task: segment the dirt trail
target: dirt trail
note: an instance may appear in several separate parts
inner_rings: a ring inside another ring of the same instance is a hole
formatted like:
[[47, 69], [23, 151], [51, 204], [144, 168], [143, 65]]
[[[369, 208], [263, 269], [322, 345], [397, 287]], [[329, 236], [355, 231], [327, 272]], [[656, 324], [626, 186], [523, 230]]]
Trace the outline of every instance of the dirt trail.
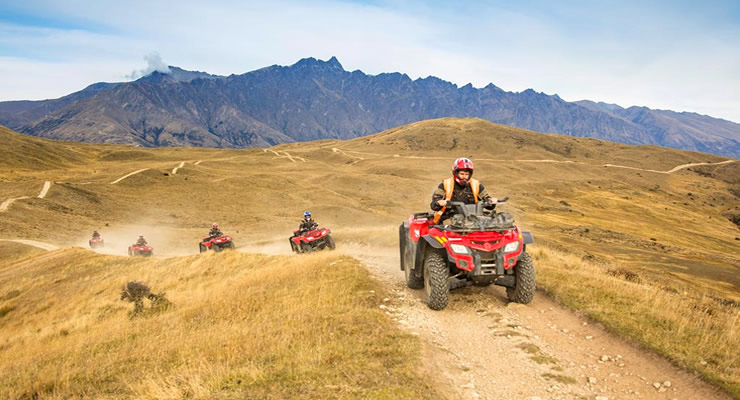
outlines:
[[0, 212], [4, 212], [8, 210], [11, 205], [16, 201], [31, 198], [28, 196], [19, 196], [21, 197], [10, 198], [6, 200], [2, 203], [0, 205]]
[[[21, 197], [10, 198], [4, 201], [0, 205], [0, 212], [6, 212], [15, 201], [31, 198], [30, 196], [19, 196]], [[49, 181], [45, 181], [40, 193], [37, 197], [42, 199], [46, 197], [50, 188], [52, 183]]]
[[178, 170], [179, 169], [184, 167], [185, 162], [183, 160], [177, 167], [173, 168], [172, 173], [174, 175], [176, 175]]
[[[280, 152], [270, 149], [263, 149], [263, 152], [269, 152], [267, 151], [274, 153], [277, 157], [275, 158], [287, 158], [294, 163], [297, 162], [296, 159], [300, 160], [303, 162], [307, 162], [304, 158], [296, 156], [293, 156], [289, 153], [285, 151], [280, 151]], [[279, 154], [282, 152], [284, 155]]]
[[149, 168], [146, 168], [135, 171], [134, 171], [117, 179], [116, 180], [111, 182], [110, 184], [116, 184], [125, 179], [131, 176], [145, 171], [151, 169]]
[[731, 399], [692, 375], [678, 369], [662, 358], [648, 353], [557, 304], [539, 291], [530, 305], [508, 303], [503, 288], [493, 286], [485, 288], [470, 287], [452, 291], [449, 305], [444, 311], [431, 311], [422, 301], [422, 291], [408, 289], [399, 266], [397, 249], [339, 243], [339, 250], [361, 260], [375, 277], [393, 293], [381, 307], [405, 329], [421, 338], [424, 345], [425, 371], [439, 377], [438, 386], [452, 399], [594, 399], [598, 398], [620, 399]]
[[46, 180], [39, 195], [38, 194], [38, 198], [44, 199], [47, 194], [51, 186], [51, 182]]
[[[713, 163], [706, 162], [700, 163], [690, 163], [677, 166], [669, 170], [664, 171], [612, 164], [591, 164], [582, 162], [567, 160], [537, 159], [516, 159], [512, 160], [479, 158], [475, 161], [504, 162], [543, 163], [555, 163], [583, 165], [593, 167], [605, 167], [627, 169], [653, 173], [670, 174], [689, 167], [705, 165], [721, 165], [740, 161], [738, 160], [729, 160]], [[354, 156], [348, 153], [363, 154], [378, 157], [390, 157], [386, 154], [383, 154], [344, 150], [337, 148], [332, 148], [333, 152], [357, 159], [355, 163], [359, 161], [365, 160], [365, 158], [358, 156]], [[451, 160], [451, 158], [437, 157], [411, 156], [405, 156], [396, 154], [391, 157], [397, 158], [416, 159], [443, 160]]]
[[40, 248], [44, 250], [50, 251], [59, 249], [59, 247], [55, 245], [47, 243], [32, 240], [18, 239], [0, 239], [0, 241], [4, 241], [13, 242], [19, 243], [35, 247]]

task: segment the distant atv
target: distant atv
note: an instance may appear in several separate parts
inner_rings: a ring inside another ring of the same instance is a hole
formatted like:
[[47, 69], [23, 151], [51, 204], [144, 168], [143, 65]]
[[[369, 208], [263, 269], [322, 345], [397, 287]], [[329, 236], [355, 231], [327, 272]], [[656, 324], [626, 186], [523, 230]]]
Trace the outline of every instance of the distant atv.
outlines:
[[[526, 252], [526, 245], [534, 242], [532, 233], [519, 231], [510, 214], [485, 211], [484, 207], [491, 204], [482, 201], [476, 204], [467, 204], [460, 202], [451, 202], [447, 205], [456, 211], [448, 225], [435, 225], [432, 212], [415, 213], [399, 226], [400, 266], [405, 273], [407, 286], [412, 289], [425, 289], [426, 301], [429, 308], [439, 310], [447, 307], [449, 290], [472, 284], [478, 286], [498, 285], [506, 287], [507, 296], [510, 301], [526, 304], [533, 300], [536, 287], [535, 269], [532, 259]], [[498, 203], [507, 202], [508, 197]]]
[[335, 243], [331, 235], [331, 230], [325, 227], [312, 230], [302, 235], [297, 235], [301, 230], [294, 230], [294, 235], [289, 240], [293, 252], [300, 253], [310, 252], [325, 249], [327, 248], [332, 250], [336, 248]]
[[90, 239], [89, 240], [89, 247], [93, 249], [106, 247], [104, 245], [104, 240], [102, 237], [98, 236], [99, 237], [94, 237]]
[[146, 245], [137, 245], [135, 244], [128, 247], [128, 256], [137, 256], [148, 257], [153, 255], [153, 247]]
[[199, 247], [200, 253], [207, 252], [209, 249], [218, 252], [222, 251], [224, 249], [235, 249], [235, 245], [232, 240], [232, 237], [227, 235], [221, 235], [219, 236], [212, 236], [204, 237], [202, 241], [199, 243]]

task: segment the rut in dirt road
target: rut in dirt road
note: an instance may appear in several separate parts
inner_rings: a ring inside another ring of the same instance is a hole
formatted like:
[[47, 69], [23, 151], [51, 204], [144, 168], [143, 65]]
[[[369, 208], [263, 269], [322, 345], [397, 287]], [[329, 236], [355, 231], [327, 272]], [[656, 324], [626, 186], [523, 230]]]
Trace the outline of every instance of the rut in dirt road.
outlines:
[[668, 361], [646, 352], [608, 332], [602, 327], [562, 307], [539, 291], [530, 305], [508, 303], [504, 289], [493, 286], [483, 288], [471, 287], [451, 291], [449, 307], [441, 311], [432, 311], [423, 302], [421, 290], [409, 290], [405, 284], [404, 275], [400, 270], [397, 249], [347, 245], [342, 247], [346, 253], [361, 260], [375, 277], [394, 293], [380, 307], [409, 332], [420, 337], [424, 345], [424, 368], [449, 397], [465, 399], [567, 399], [580, 398], [593, 399], [597, 396], [610, 399], [730, 399], [726, 395], [689, 374], [672, 366]]

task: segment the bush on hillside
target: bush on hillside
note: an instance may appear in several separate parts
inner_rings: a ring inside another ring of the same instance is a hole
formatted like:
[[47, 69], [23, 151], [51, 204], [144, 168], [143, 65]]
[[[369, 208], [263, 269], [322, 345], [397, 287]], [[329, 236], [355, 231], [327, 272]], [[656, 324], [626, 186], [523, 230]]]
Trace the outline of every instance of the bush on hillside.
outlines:
[[[122, 289], [120, 299], [134, 304], [134, 308], [130, 314], [131, 319], [132, 317], [150, 315], [165, 311], [171, 307], [172, 303], [166, 298], [166, 292], [156, 293], [152, 293], [149, 286], [142, 282], [134, 281], [129, 281]], [[148, 309], [144, 307], [144, 299], [148, 299], [151, 303]]]

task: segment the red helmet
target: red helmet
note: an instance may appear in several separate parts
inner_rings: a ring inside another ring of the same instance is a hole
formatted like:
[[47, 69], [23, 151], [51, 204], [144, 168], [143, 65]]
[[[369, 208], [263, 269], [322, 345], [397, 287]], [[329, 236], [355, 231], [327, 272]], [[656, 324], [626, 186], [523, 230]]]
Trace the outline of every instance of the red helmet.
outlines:
[[458, 184], [466, 184], [468, 180], [467, 179], [463, 180], [458, 177], [458, 172], [462, 170], [466, 170], [470, 172], [470, 177], [472, 177], [474, 169], [473, 163], [470, 159], [466, 158], [457, 158], [454, 163], [452, 172], [454, 178]]

